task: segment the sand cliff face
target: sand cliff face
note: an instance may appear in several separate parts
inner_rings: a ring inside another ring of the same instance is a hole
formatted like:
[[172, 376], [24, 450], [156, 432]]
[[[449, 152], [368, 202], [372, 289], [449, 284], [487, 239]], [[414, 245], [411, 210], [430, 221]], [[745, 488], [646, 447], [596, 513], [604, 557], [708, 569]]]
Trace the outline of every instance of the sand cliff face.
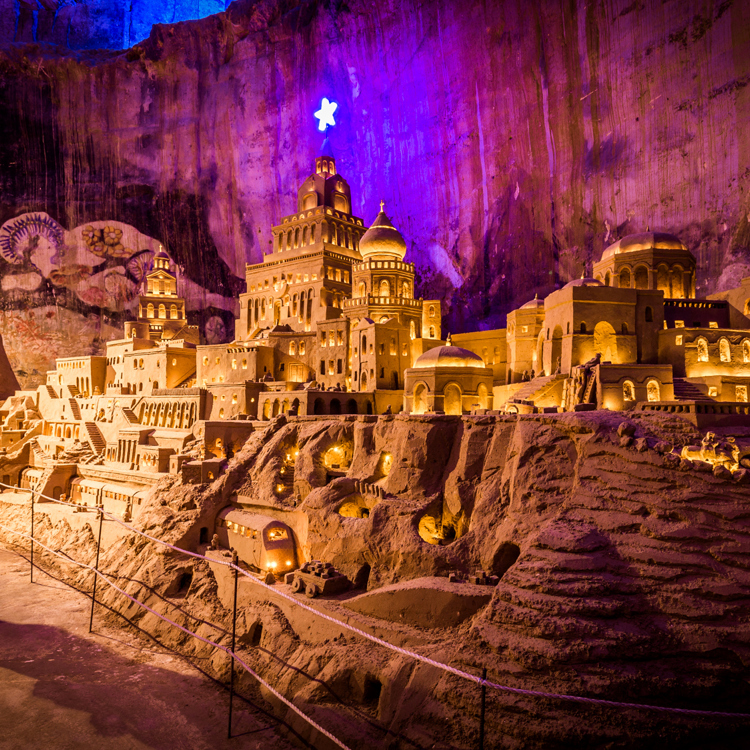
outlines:
[[[305, 555], [330, 561], [360, 583], [359, 608], [328, 601], [331, 612], [392, 641], [474, 673], [486, 667], [492, 680], [517, 687], [683, 707], [741, 711], [747, 700], [750, 580], [750, 488], [746, 471], [718, 475], [664, 452], [667, 439], [673, 447], [698, 442], [699, 436], [686, 421], [655, 416], [633, 419], [636, 442], [623, 448], [617, 429], [623, 415], [599, 412], [543, 417], [500, 418], [402, 417], [279, 420], [252, 436], [213, 484], [185, 486], [166, 478], [137, 523], [145, 530], [182, 546], [195, 546], [199, 532], [231, 498], [269, 504], [266, 512], [287, 518]], [[473, 747], [477, 737], [477, 688], [383, 650], [296, 610], [293, 605], [249, 585], [241, 594], [240, 635], [254, 666], [354, 747], [393, 746]], [[643, 746], [720, 747], [742, 735], [741, 723], [588, 707], [492, 693], [488, 715], [489, 747]], [[103, 566], [151, 605], [195, 626], [197, 617], [225, 624], [231, 581], [221, 573], [127, 536], [104, 552]], [[445, 575], [450, 569], [471, 572], [479, 566], [502, 577], [475, 613], [452, 613], [449, 625], [431, 616], [424, 602], [452, 595]], [[226, 658], [199, 648], [105, 592], [104, 601], [194, 657], [209, 658], [217, 675], [226, 672]], [[93, 555], [92, 532], [39, 517], [44, 534], [75, 557]], [[428, 612], [421, 621], [400, 617], [375, 599], [382, 591], [413, 598], [415, 611]], [[3, 522], [25, 523], [26, 510], [4, 505]], [[193, 575], [188, 589], [180, 591], [185, 572]], [[226, 639], [226, 634], [201, 625], [202, 631]], [[743, 447], [750, 438], [736, 432]]]
[[[750, 93], [750, 8], [743, 2], [552, 3], [365, 2], [340, 3], [238, 0], [224, 13], [193, 22], [155, 27], [150, 38], [127, 52], [72, 52], [40, 46], [5, 48], [0, 65], [0, 84], [6, 104], [0, 135], [2, 222], [25, 211], [45, 211], [68, 229], [93, 220], [122, 221], [163, 242], [192, 280], [220, 293], [231, 293], [246, 261], [258, 262], [269, 245], [268, 227], [295, 208], [295, 190], [308, 173], [320, 138], [311, 115], [324, 95], [339, 101], [338, 122], [332, 136], [341, 172], [350, 180], [357, 213], [371, 222], [381, 198], [409, 243], [409, 259], [417, 263], [420, 295], [445, 297], [447, 330], [502, 325], [508, 309], [581, 274], [611, 241], [629, 232], [656, 227], [678, 233], [699, 259], [699, 293], [730, 286], [750, 272], [748, 181]], [[91, 38], [102, 31], [92, 17]]]

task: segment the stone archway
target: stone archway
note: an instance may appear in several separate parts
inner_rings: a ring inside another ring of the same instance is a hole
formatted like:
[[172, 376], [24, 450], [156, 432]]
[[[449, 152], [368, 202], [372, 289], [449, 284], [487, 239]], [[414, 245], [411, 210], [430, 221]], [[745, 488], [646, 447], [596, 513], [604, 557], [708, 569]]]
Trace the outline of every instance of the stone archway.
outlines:
[[452, 415], [460, 415], [463, 413], [462, 404], [462, 396], [461, 391], [458, 385], [454, 383], [448, 383], [443, 390], [444, 402], [444, 413]]

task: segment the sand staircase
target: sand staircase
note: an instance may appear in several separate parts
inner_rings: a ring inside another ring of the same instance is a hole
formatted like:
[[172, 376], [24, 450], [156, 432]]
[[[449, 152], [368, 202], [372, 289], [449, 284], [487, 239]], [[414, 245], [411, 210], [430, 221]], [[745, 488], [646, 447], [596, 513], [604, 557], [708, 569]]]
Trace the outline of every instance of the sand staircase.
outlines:
[[37, 465], [46, 465], [49, 457], [43, 450], [40, 446], [36, 438], [33, 438], [29, 443], [30, 449], [34, 456], [36, 466]]
[[81, 420], [81, 415], [79, 405], [74, 398], [68, 399], [70, 406], [73, 418], [76, 420]]
[[46, 389], [48, 394], [51, 399], [57, 399], [58, 397], [57, 393], [52, 386], [48, 385], [46, 385]]
[[130, 424], [139, 424], [139, 420], [135, 412], [130, 408], [122, 407], [122, 412], [126, 419]]
[[554, 385], [557, 380], [566, 377], [559, 374], [553, 374], [555, 375], [537, 377], [526, 383], [516, 392], [510, 400], [511, 402], [534, 401], [543, 397]]
[[685, 378], [673, 378], [674, 398], [679, 401], [693, 401], [705, 403], [712, 403], [716, 401], [704, 393], [695, 385], [684, 379]]
[[85, 422], [84, 427], [88, 441], [92, 449], [97, 456], [101, 454], [106, 449], [106, 442], [97, 425], [93, 422]]

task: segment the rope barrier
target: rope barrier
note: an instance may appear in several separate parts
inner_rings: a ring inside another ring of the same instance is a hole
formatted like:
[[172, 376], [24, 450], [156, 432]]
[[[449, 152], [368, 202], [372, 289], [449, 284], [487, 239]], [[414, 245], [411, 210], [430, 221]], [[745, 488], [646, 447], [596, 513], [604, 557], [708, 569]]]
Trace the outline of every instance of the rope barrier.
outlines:
[[[36, 539], [36, 544], [56, 556], [68, 562], [91, 571], [108, 585], [132, 602], [188, 635], [192, 636], [200, 641], [223, 651], [229, 656], [240, 664], [243, 668], [276, 697], [306, 721], [309, 725], [332, 741], [343, 750], [351, 750], [348, 746], [318, 724], [268, 683], [234, 652], [230, 649], [205, 637], [201, 636], [167, 617], [130, 595], [94, 567], [78, 561], [51, 548]], [[0, 528], [30, 540], [31, 536], [0, 524]]]
[[[426, 664], [482, 686], [498, 691], [523, 696], [559, 700], [617, 708], [644, 710], [695, 716], [750, 719], [750, 713], [741, 713], [679, 708], [617, 701], [566, 694], [562, 694], [518, 688], [495, 683], [410, 650], [395, 645], [344, 621], [320, 611], [292, 596], [258, 579], [248, 572], [228, 561], [212, 558], [177, 547], [133, 527], [102, 508], [98, 509], [111, 520], [127, 529], [148, 539], [182, 554], [235, 569], [242, 575], [255, 584], [307, 611], [317, 616], [396, 653]], [[81, 507], [77, 504], [48, 497], [37, 492], [38, 497], [44, 497], [52, 502], [68, 506]], [[0, 486], [15, 490], [20, 489], [0, 482]]]

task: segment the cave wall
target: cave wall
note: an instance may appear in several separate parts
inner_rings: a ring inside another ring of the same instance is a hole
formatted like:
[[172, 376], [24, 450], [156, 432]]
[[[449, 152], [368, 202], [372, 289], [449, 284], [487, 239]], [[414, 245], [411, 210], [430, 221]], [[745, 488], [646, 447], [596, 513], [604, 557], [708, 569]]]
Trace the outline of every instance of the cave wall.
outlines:
[[163, 243], [191, 282], [228, 300], [242, 288], [243, 263], [260, 261], [270, 242], [269, 226], [295, 209], [296, 188], [308, 173], [321, 138], [312, 115], [324, 95], [340, 102], [331, 137], [340, 170], [351, 184], [355, 211], [370, 223], [381, 200], [409, 243], [407, 259], [417, 263], [419, 295], [445, 297], [445, 328], [452, 331], [503, 326], [506, 311], [588, 270], [606, 245], [630, 232], [657, 228], [677, 233], [699, 259], [699, 295], [732, 286], [750, 272], [750, 133], [750, 2], [602, 0], [598, 2], [473, 2], [236, 0], [227, 11], [196, 21], [154, 27], [148, 40], [126, 51], [86, 51], [6, 43], [0, 51], [0, 85], [6, 112], [0, 123], [0, 224], [29, 211], [45, 212], [68, 230], [93, 221], [120, 221]]

